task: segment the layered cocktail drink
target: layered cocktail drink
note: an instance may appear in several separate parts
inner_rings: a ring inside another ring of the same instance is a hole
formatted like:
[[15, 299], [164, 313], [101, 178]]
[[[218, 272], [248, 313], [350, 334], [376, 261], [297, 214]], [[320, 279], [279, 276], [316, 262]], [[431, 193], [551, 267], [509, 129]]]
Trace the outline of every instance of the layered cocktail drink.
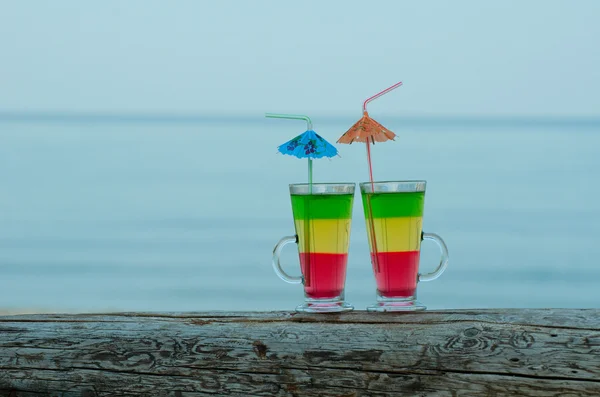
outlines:
[[[296, 235], [282, 239], [274, 251], [274, 266], [277, 273], [284, 281], [293, 282], [300, 281], [304, 284], [305, 303], [296, 309], [300, 311], [319, 312], [331, 312], [351, 310], [352, 306], [344, 302], [344, 295], [354, 193], [355, 184], [302, 184], [290, 185], [291, 202]], [[279, 264], [279, 253], [283, 245], [293, 241], [297, 242], [302, 276], [300, 280], [286, 275]]]
[[[372, 265], [377, 287], [377, 303], [367, 310], [391, 311], [424, 309], [425, 307], [416, 301], [416, 290], [418, 281], [428, 281], [436, 278], [444, 271], [447, 261], [447, 250], [443, 241], [439, 236], [422, 232], [424, 202], [425, 198], [425, 181], [402, 181], [398, 182], [365, 182], [360, 185]], [[419, 275], [419, 264], [421, 244], [422, 239], [435, 240], [442, 251], [440, 264], [434, 273], [423, 275]]]

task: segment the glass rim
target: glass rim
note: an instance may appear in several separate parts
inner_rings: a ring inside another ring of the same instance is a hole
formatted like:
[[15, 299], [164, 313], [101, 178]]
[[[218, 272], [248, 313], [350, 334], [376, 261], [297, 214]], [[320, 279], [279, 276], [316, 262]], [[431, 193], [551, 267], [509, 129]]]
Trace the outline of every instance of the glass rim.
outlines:
[[[427, 184], [426, 180], [390, 180], [386, 181], [382, 181], [364, 182], [359, 183], [360, 188], [362, 192], [368, 193], [372, 193], [374, 189], [375, 193], [414, 192], [424, 192]], [[384, 187], [389, 187], [393, 186], [398, 187], [393, 190], [385, 189], [381, 189]], [[406, 188], [413, 187], [410, 189]]]
[[[341, 186], [349, 186], [353, 185], [356, 186], [356, 182], [319, 182], [317, 183], [312, 183], [313, 187], [318, 186], [336, 186], [334, 185]], [[308, 183], [292, 183], [294, 184], [289, 184], [290, 187], [296, 187], [307, 186], [312, 185]]]
[[[352, 182], [345, 182], [343, 183], [338, 182], [334, 183], [303, 183], [289, 184], [290, 194], [301, 195], [333, 195], [354, 194], [356, 187], [356, 183]], [[312, 186], [312, 190], [308, 191], [310, 186]]]

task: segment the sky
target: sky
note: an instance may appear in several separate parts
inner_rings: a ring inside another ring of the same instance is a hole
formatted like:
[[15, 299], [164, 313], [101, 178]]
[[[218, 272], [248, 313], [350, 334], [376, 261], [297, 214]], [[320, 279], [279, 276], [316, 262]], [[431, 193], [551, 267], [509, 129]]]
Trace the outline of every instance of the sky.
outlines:
[[187, 114], [247, 115], [282, 112], [334, 115], [358, 113], [365, 98], [401, 80], [404, 86], [369, 106], [380, 113], [404, 115], [481, 116], [600, 116], [600, 0], [558, 1], [548, 0], [508, 1], [395, 1], [305, 0], [301, 2], [224, 0], [202, 1], [105, 0], [101, 1], [59, 0], [45, 2], [0, 0], [0, 112], [166, 113]]

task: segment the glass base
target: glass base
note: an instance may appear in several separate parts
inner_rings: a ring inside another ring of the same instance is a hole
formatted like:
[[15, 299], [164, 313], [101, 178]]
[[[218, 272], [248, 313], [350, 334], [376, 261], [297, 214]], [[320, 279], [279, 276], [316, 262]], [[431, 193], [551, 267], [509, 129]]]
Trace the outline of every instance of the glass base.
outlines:
[[367, 307], [367, 312], [395, 312], [418, 311], [426, 310], [426, 306], [417, 301], [415, 297], [401, 298], [387, 298], [379, 296], [378, 295], [376, 303]]
[[353, 310], [354, 306], [342, 300], [334, 299], [328, 299], [320, 300], [308, 299], [304, 304], [297, 306], [295, 310], [298, 312], [311, 313], [330, 313], [345, 312]]

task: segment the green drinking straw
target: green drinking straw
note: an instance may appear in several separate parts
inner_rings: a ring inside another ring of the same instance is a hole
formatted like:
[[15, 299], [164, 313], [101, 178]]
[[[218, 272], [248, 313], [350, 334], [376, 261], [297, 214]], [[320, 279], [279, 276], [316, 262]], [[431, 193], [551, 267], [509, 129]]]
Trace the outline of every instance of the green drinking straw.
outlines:
[[[309, 214], [310, 202], [305, 202], [306, 208], [304, 221], [306, 226], [305, 227], [304, 246], [305, 252], [310, 252], [311, 231]], [[285, 114], [267, 113], [264, 115], [268, 118], [292, 119], [305, 120], [307, 123], [307, 131], [312, 130], [312, 121], [308, 116], [304, 115]], [[311, 273], [310, 268], [311, 262], [309, 254], [306, 264], [306, 268], [304, 272], [303, 281], [305, 287], [309, 287], [311, 284]], [[313, 172], [313, 167], [312, 160], [309, 156], [308, 161], [308, 170], [309, 194], [312, 194]]]
[[[312, 130], [312, 121], [308, 116], [304, 115], [286, 114], [271, 113], [267, 113], [264, 115], [268, 118], [294, 119], [303, 120], [307, 121], [307, 130]], [[312, 159], [308, 157], [308, 178], [310, 193], [312, 193], [313, 173], [313, 166]]]

